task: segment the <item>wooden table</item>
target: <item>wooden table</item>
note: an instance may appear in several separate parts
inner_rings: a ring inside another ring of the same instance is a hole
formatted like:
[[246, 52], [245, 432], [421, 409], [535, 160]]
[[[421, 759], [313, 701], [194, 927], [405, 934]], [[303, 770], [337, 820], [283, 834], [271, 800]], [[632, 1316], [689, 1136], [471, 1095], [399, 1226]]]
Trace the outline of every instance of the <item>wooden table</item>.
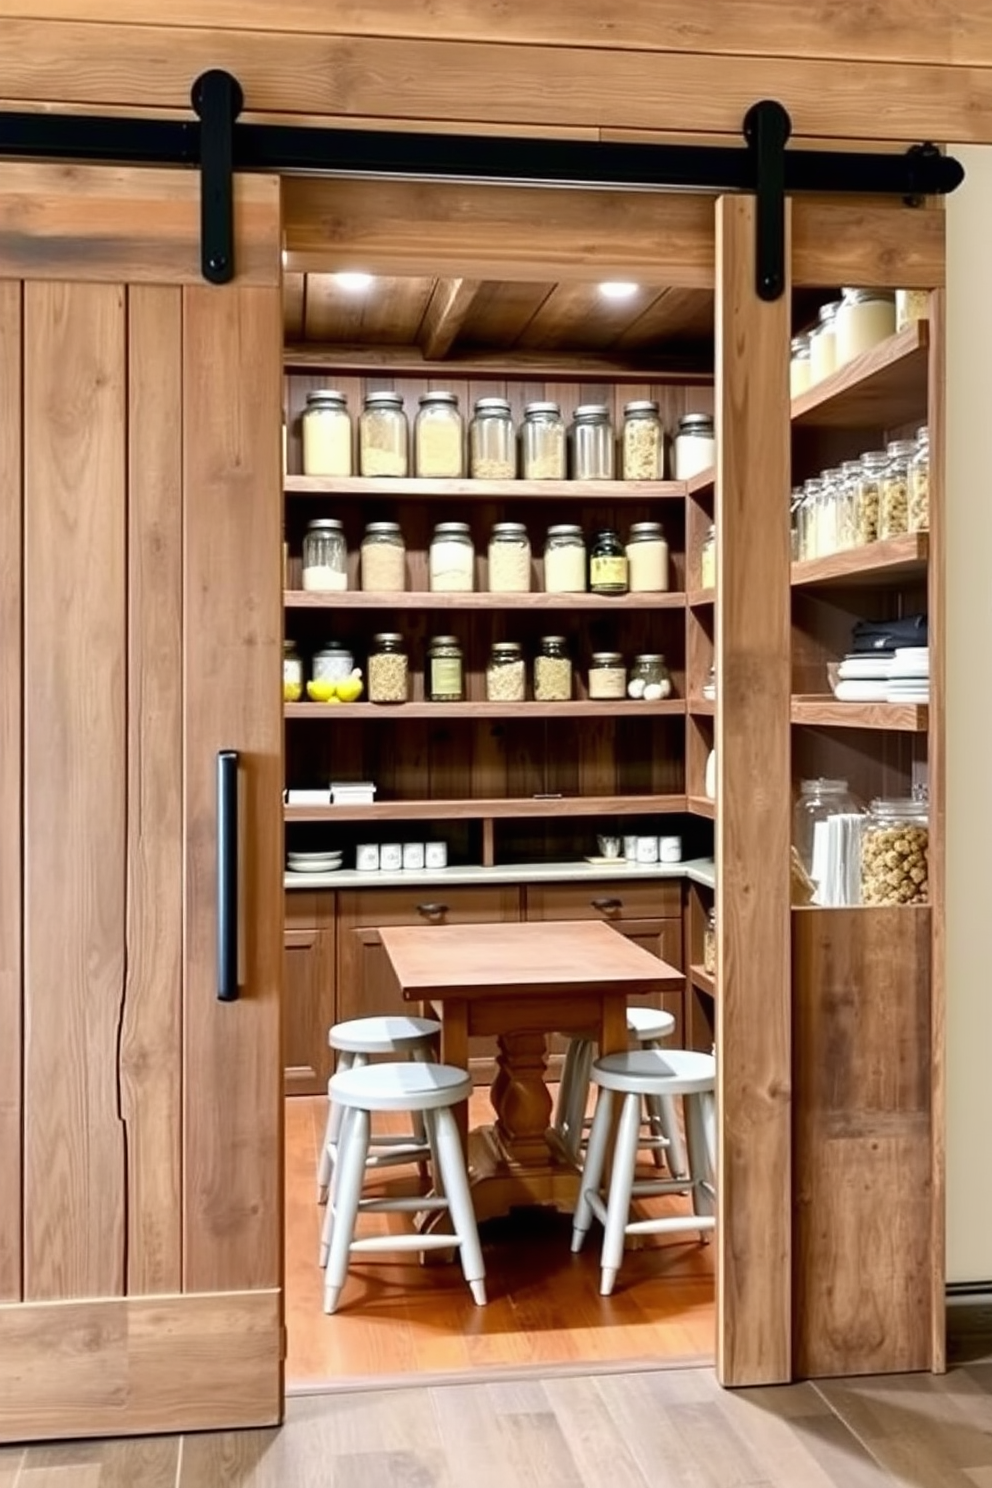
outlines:
[[403, 999], [435, 1007], [442, 1024], [442, 1061], [466, 1069], [471, 1035], [495, 1036], [498, 1044], [497, 1071], [490, 1090], [496, 1124], [468, 1133], [469, 1176], [479, 1222], [521, 1206], [547, 1203], [569, 1212], [575, 1209], [579, 1171], [549, 1130], [553, 1102], [546, 1079], [548, 1034], [554, 1032], [595, 1037], [603, 1054], [627, 1049], [626, 1007], [630, 996], [658, 993], [682, 982], [682, 974], [601, 921], [579, 921], [381, 928], [380, 936]]

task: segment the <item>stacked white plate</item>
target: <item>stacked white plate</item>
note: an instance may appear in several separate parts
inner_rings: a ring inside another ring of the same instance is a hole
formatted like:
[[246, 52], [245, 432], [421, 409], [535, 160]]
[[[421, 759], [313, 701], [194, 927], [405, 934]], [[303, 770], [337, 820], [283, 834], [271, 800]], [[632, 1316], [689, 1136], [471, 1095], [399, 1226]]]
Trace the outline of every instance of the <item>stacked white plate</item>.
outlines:
[[332, 872], [341, 868], [343, 863], [343, 851], [334, 851], [329, 850], [320, 852], [288, 852], [287, 857], [287, 869], [290, 873], [313, 874], [322, 874]]
[[890, 664], [885, 700], [895, 703], [927, 703], [929, 699], [929, 650], [925, 647], [896, 649], [894, 660]]

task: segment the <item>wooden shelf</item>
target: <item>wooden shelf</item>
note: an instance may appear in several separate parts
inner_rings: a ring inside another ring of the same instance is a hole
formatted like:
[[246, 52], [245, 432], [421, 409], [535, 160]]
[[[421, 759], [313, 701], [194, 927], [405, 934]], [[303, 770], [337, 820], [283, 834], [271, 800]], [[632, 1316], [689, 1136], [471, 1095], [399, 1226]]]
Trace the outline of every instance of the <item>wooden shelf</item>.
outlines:
[[923, 532], [903, 535], [825, 557], [792, 564], [792, 585], [811, 587], [854, 587], [892, 583], [924, 578], [929, 555], [929, 533]]
[[714, 588], [701, 589], [688, 591], [686, 595], [686, 603], [689, 608], [700, 608], [715, 604], [716, 592]]
[[356, 822], [376, 820], [404, 821], [469, 819], [665, 815], [686, 813], [685, 795], [645, 795], [641, 796], [618, 796], [502, 798], [481, 799], [380, 801], [370, 805], [306, 807], [302, 806], [285, 806], [284, 813], [286, 823], [319, 822]]
[[589, 481], [564, 481], [442, 479], [349, 477], [335, 478], [287, 474], [284, 478], [284, 494], [292, 496], [332, 496], [355, 499], [382, 498], [401, 500], [447, 500], [487, 502], [524, 499], [529, 500], [610, 503], [621, 501], [681, 500], [685, 498], [687, 488], [684, 482], [603, 480]]
[[577, 722], [583, 718], [612, 718], [619, 714], [632, 716], [684, 716], [687, 708], [683, 698], [650, 703], [630, 700], [583, 701], [541, 703], [533, 701], [518, 703], [481, 702], [445, 703], [413, 702], [391, 705], [378, 705], [365, 702], [346, 704], [300, 702], [283, 705], [286, 719], [331, 722], [349, 720], [379, 721], [401, 719], [493, 719], [516, 718], [541, 719], [568, 718]]
[[687, 799], [687, 809], [690, 814], [714, 820], [716, 815], [716, 802], [706, 797], [690, 796]]
[[689, 967], [689, 979], [692, 985], [712, 998], [716, 997], [716, 979], [708, 973], [702, 965], [694, 964]]
[[667, 609], [680, 610], [685, 608], [685, 593], [674, 591], [610, 596], [588, 593], [552, 593], [538, 592], [505, 594], [485, 592], [459, 593], [436, 593], [416, 591], [397, 593], [377, 593], [361, 591], [335, 593], [289, 590], [284, 592], [285, 608], [301, 610], [378, 609], [427, 610], [531, 610], [636, 611]]
[[917, 321], [845, 366], [791, 402], [792, 424], [803, 427], [884, 430], [907, 422], [926, 412], [929, 326], [927, 321]]
[[690, 496], [703, 495], [713, 491], [715, 484], [715, 469], [710, 467], [685, 483], [686, 492]]
[[688, 700], [688, 711], [690, 715], [711, 717], [716, 715], [716, 704], [715, 700], [693, 697]]
[[906, 704], [842, 702], [829, 695], [801, 695], [792, 697], [791, 714], [793, 724], [814, 726], [886, 730], [906, 732], [923, 733], [927, 731], [929, 710], [927, 704]]

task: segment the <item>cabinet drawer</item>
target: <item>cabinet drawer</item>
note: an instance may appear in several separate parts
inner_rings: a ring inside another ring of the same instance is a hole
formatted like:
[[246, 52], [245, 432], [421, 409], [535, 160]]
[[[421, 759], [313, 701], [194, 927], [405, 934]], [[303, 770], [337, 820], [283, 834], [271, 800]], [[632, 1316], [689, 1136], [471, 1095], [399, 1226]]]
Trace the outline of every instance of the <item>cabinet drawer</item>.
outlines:
[[357, 927], [375, 927], [393, 925], [477, 923], [515, 921], [520, 918], [520, 891], [515, 887], [435, 886], [425, 888], [352, 890], [339, 893], [339, 916], [350, 925]]
[[531, 920], [579, 920], [600, 918], [609, 921], [680, 918], [682, 911], [682, 881], [677, 880], [642, 880], [622, 882], [611, 880], [603, 882], [567, 883], [544, 886], [531, 885], [526, 888], [526, 919]]

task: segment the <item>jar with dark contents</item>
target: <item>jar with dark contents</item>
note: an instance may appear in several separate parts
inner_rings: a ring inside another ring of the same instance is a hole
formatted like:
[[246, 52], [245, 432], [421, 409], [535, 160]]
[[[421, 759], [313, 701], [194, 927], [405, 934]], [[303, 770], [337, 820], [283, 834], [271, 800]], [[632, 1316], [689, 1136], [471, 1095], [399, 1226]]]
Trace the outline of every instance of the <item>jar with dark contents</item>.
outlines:
[[432, 638], [429, 645], [426, 689], [429, 700], [433, 702], [458, 702], [464, 700], [464, 674], [463, 651], [456, 636], [442, 635]]
[[610, 595], [626, 594], [628, 588], [628, 562], [626, 550], [617, 532], [613, 529], [601, 529], [593, 538], [589, 551], [590, 590], [595, 593]]

